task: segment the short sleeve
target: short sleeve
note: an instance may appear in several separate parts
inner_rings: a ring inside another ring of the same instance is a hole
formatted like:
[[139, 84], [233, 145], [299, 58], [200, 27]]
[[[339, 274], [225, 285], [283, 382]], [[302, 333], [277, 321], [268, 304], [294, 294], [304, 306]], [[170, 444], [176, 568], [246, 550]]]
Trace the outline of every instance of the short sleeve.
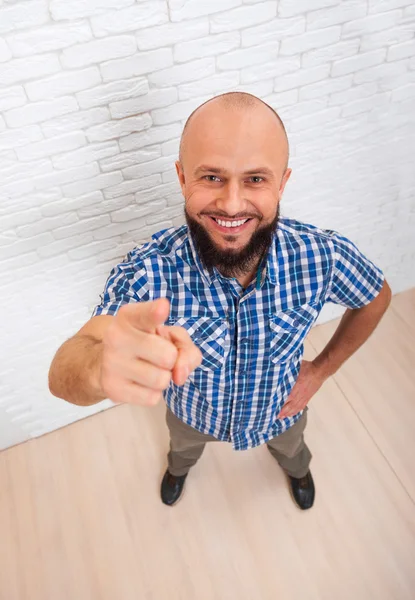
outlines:
[[121, 306], [133, 302], [146, 301], [148, 294], [146, 270], [142, 263], [138, 264], [133, 259], [131, 253], [128, 253], [121, 263], [117, 264], [111, 271], [108, 277], [102, 294], [100, 294], [101, 299], [101, 303], [96, 306], [91, 314], [91, 318], [98, 315], [115, 315]]
[[352, 241], [335, 231], [330, 231], [329, 235], [333, 245], [333, 264], [330, 283], [327, 291], [326, 302], [330, 302], [354, 309], [362, 307], [370, 303], [381, 290], [385, 278], [382, 270], [378, 267], [363, 254]]

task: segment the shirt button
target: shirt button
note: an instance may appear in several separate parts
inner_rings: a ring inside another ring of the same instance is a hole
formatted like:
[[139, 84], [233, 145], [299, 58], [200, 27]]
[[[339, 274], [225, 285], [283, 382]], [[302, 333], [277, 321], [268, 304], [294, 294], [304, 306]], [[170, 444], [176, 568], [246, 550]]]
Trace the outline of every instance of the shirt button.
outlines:
[[298, 320], [294, 320], [293, 323], [294, 326], [297, 327], [300, 325], [300, 321]]
[[241, 344], [245, 344], [244, 345], [248, 344], [249, 341], [248, 338], [242, 338], [241, 340]]

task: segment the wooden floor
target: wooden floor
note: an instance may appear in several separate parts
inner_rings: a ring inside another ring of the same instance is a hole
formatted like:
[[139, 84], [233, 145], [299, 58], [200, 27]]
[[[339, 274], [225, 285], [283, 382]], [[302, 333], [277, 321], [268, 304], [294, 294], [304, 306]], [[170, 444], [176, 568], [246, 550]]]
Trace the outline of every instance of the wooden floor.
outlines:
[[[0, 600], [408, 600], [415, 599], [415, 289], [395, 296], [379, 327], [364, 346], [322, 387], [311, 401], [306, 439], [313, 453], [312, 469], [317, 491], [314, 509], [302, 512], [292, 503], [283, 473], [264, 447], [237, 454], [226, 444], [210, 445], [187, 479], [185, 497], [173, 508], [164, 507], [159, 500], [159, 484], [166, 466], [168, 439], [163, 406], [152, 409], [118, 406], [57, 431], [0, 453]], [[334, 332], [338, 320], [314, 328], [307, 339], [305, 358], [312, 359]]]

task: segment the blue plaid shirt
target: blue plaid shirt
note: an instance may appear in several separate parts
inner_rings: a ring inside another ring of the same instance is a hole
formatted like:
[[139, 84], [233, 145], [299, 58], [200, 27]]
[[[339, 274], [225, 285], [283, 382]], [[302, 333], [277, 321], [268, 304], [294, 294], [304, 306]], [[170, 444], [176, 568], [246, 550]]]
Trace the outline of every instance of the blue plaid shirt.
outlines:
[[383, 286], [384, 273], [361, 253], [351, 241], [335, 231], [322, 229], [290, 218], [281, 217], [259, 277], [244, 289], [236, 279], [224, 277], [217, 269], [208, 272], [202, 264], [186, 225], [156, 232], [150, 241], [134, 248], [110, 273], [99, 305], [95, 307], [92, 316], [103, 314], [114, 315], [123, 304], [167, 297], [170, 302], [170, 315], [165, 324], [183, 326], [201, 351], [203, 358], [201, 365], [192, 372], [183, 386], [171, 383], [163, 393], [166, 403], [177, 417], [197, 430], [223, 441], [231, 442], [235, 450], [243, 450], [260, 445], [291, 427], [301, 417], [302, 411], [293, 417], [277, 418], [298, 376], [304, 349], [304, 340], [327, 301], [354, 309], [369, 304]]

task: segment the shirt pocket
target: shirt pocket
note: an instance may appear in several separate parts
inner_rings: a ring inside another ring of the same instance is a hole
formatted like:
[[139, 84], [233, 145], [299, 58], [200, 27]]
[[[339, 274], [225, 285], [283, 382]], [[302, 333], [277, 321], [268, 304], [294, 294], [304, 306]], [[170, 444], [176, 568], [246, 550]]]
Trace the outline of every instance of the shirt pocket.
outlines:
[[225, 355], [225, 351], [227, 344], [227, 337], [226, 335], [228, 327], [225, 319], [218, 317], [170, 317], [165, 324], [170, 325], [180, 326], [186, 329], [192, 340], [202, 353], [202, 362], [198, 368], [209, 371], [222, 369], [224, 365]]
[[300, 306], [270, 314], [269, 316], [270, 344], [269, 357], [272, 362], [284, 363], [290, 360], [293, 356], [301, 347], [305, 338], [318, 316], [319, 312], [316, 306], [312, 304], [306, 304]]

